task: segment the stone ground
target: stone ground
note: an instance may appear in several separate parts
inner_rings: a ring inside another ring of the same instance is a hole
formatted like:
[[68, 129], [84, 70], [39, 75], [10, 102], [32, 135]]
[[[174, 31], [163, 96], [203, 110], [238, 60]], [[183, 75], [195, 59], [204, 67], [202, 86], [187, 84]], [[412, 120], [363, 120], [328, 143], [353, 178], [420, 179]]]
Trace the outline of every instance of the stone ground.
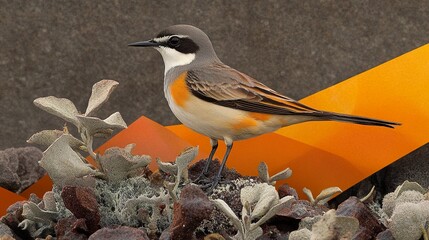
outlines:
[[128, 124], [143, 114], [163, 125], [179, 123], [171, 113], [164, 99], [162, 86], [163, 66], [160, 55], [154, 50], [129, 48], [128, 43], [151, 38], [163, 28], [173, 24], [186, 23], [198, 26], [208, 33], [212, 40], [219, 56], [225, 63], [247, 73], [277, 90], [294, 98], [299, 99], [332, 85], [427, 43], [429, 39], [427, 32], [429, 28], [429, 2], [419, 1], [315, 1], [311, 3], [299, 1], [242, 1], [235, 3], [226, 0], [204, 1], [189, 0], [181, 1], [14, 1], [0, 0], [0, 121], [0, 148], [26, 146], [25, 140], [33, 133], [43, 129], [62, 128], [62, 121], [45, 113], [33, 106], [32, 101], [37, 97], [51, 95], [68, 98], [75, 102], [81, 111], [85, 110], [91, 87], [96, 82], [102, 79], [115, 79], [121, 83], [108, 104], [101, 112], [102, 117], [119, 110]]

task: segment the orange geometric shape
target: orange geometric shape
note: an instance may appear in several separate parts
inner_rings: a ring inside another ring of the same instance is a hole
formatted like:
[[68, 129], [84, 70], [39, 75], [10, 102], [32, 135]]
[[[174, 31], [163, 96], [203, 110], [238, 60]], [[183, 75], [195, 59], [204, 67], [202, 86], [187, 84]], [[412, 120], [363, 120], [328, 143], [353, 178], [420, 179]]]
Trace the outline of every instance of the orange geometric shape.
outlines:
[[47, 173], [46, 175], [45, 175], [35, 183], [28, 188], [20, 194], [20, 195], [26, 199], [29, 199], [31, 193], [37, 194], [36, 195], [40, 198], [42, 198], [45, 192], [53, 190], [52, 189], [52, 181], [48, 175]]
[[[149, 166], [151, 170], [157, 169], [155, 158], [159, 158], [163, 161], [175, 161], [176, 157], [186, 148], [192, 146], [185, 140], [180, 138], [163, 126], [143, 116], [142, 116], [123, 130], [114, 136], [96, 150], [94, 152], [103, 154], [105, 150], [111, 147], [123, 147], [134, 142], [136, 146], [131, 153], [135, 154], [152, 156], [153, 160]], [[200, 150], [197, 159], [200, 159], [206, 157], [206, 153]]]
[[17, 194], [5, 189], [1, 187], [0, 188], [0, 216], [2, 216], [6, 214], [6, 211], [8, 207], [16, 202], [26, 200], [25, 198]]

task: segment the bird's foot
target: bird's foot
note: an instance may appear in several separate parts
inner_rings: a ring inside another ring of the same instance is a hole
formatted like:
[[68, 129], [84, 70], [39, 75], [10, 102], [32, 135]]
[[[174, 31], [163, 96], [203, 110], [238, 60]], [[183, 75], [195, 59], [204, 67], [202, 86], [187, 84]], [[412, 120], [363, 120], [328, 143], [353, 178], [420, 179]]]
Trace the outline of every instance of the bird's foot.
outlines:
[[215, 188], [220, 184], [227, 184], [231, 182], [230, 180], [215, 177], [213, 178], [206, 178], [199, 181], [198, 184], [200, 187], [202, 189], [209, 193], [212, 193]]

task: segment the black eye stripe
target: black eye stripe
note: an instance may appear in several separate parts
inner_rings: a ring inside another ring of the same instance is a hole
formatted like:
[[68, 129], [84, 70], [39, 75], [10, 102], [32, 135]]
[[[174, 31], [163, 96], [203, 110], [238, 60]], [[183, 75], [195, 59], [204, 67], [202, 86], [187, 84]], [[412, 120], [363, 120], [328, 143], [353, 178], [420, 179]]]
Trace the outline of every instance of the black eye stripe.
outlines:
[[[173, 48], [182, 53], [188, 54], [189, 53], [196, 53], [199, 49], [198, 45], [192, 40], [190, 38], [184, 37], [178, 39], [180, 39], [180, 43], [176, 46], [171, 45], [173, 44], [168, 44], [173, 37], [167, 41], [160, 44], [160, 45], [164, 47]], [[177, 38], [179, 37], [173, 36]]]

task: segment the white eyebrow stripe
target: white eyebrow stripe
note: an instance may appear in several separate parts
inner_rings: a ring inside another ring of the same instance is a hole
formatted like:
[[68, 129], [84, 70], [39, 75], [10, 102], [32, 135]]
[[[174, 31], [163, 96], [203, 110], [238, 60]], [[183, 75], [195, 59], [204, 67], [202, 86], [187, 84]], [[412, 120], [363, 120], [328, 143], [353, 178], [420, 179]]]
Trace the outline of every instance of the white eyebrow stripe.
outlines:
[[165, 42], [170, 38], [174, 36], [181, 38], [185, 38], [190, 36], [184, 35], [168, 35], [170, 36], [165, 36], [157, 38], [154, 38], [153, 40], [159, 43], [160, 42]]

